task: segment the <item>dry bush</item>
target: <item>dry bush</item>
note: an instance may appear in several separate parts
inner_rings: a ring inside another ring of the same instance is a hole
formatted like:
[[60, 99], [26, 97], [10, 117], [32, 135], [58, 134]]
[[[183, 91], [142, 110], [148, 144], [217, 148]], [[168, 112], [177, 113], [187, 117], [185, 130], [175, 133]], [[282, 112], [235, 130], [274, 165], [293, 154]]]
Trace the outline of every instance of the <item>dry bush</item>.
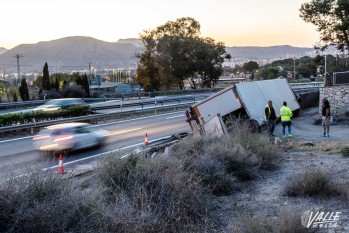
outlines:
[[106, 190], [105, 194], [108, 199], [108, 206], [115, 206], [111, 211], [113, 218], [112, 222], [108, 224], [110, 229], [117, 230], [121, 232], [201, 232], [213, 226], [214, 222], [210, 217], [208, 213], [212, 207], [210, 201], [210, 191], [202, 185], [202, 181], [194, 174], [189, 173], [184, 170], [180, 161], [176, 160], [157, 158], [153, 159], [131, 156], [126, 159], [118, 160], [112, 157], [103, 158], [99, 163], [97, 174], [98, 182], [102, 184]]
[[[209, 183], [219, 189], [222, 189], [217, 186], [220, 182], [217, 180], [227, 180], [222, 176], [230, 175], [242, 180], [249, 180], [256, 176], [257, 170], [260, 163], [260, 159], [240, 145], [235, 143], [230, 135], [224, 135], [220, 137], [215, 137], [211, 136], [188, 138], [180, 142], [172, 147], [171, 154], [183, 161], [184, 167], [189, 172], [194, 172], [199, 175], [203, 180], [207, 181], [206, 166], [210, 163], [212, 173], [213, 166], [216, 166], [215, 170], [222, 175], [216, 174], [210, 173], [212, 179]], [[220, 178], [216, 180], [212, 178]], [[197, 145], [201, 145], [198, 148]]]
[[313, 170], [309, 170], [304, 173], [299, 175], [295, 177], [286, 185], [285, 190], [285, 194], [288, 196], [306, 196], [310, 197], [314, 196], [323, 197], [339, 197], [346, 198], [348, 195], [348, 187], [346, 184], [337, 182], [331, 182], [328, 177], [326, 173], [318, 169]]
[[241, 233], [310, 233], [315, 232], [315, 229], [309, 229], [303, 226], [301, 220], [301, 211], [293, 210], [289, 210], [287, 211], [283, 211], [272, 218], [267, 216], [266, 214], [255, 217], [253, 217], [250, 215], [242, 215], [240, 224], [235, 223], [233, 224], [234, 228], [234, 232]]
[[0, 232], [94, 232], [103, 231], [104, 225], [95, 224], [101, 222], [107, 223], [109, 219], [105, 219], [103, 215], [103, 198], [99, 196], [99, 190], [83, 190], [69, 180], [63, 179], [53, 174], [37, 172], [25, 176], [13, 178], [0, 184]]
[[311, 142], [315, 145], [310, 147], [306, 141], [290, 141], [283, 144], [282, 143], [282, 148], [291, 150], [302, 151], [316, 151], [332, 153], [340, 153], [341, 149], [346, 146], [349, 142], [339, 141], [321, 141]]
[[250, 151], [256, 155], [261, 159], [261, 168], [268, 169], [272, 168], [278, 164], [280, 156], [280, 152], [277, 146], [273, 144], [273, 142], [269, 136], [257, 133], [252, 133], [249, 127], [248, 123], [237, 121], [231, 125], [230, 129], [232, 140], [233, 141], [238, 144], [241, 144], [245, 149]]

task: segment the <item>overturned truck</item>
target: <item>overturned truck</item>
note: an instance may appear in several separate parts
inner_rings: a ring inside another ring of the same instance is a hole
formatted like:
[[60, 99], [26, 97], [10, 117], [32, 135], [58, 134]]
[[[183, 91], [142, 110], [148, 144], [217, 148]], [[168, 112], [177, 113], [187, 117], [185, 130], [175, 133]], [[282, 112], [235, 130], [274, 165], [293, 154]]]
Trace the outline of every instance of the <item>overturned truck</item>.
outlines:
[[286, 79], [273, 79], [275, 80], [253, 81], [254, 82], [239, 83], [226, 88], [191, 106], [186, 111], [187, 121], [195, 134], [216, 133], [222, 133], [227, 131], [227, 124], [228, 120], [236, 118], [247, 120], [256, 128], [259, 128], [265, 124], [264, 117], [264, 113], [268, 100], [272, 100], [277, 117], [281, 116], [278, 110], [282, 107], [283, 101], [287, 102], [289, 108], [290, 108], [296, 116], [300, 109], [300, 105], [294, 92], [290, 87]]

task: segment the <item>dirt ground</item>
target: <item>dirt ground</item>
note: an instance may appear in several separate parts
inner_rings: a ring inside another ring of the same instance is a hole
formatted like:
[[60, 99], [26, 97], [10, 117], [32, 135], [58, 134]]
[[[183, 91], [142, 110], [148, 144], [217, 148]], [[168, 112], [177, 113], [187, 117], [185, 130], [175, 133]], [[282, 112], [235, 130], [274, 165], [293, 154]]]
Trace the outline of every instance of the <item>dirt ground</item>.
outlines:
[[[245, 187], [241, 188], [242, 191], [235, 194], [233, 198], [227, 197], [220, 199], [222, 210], [221, 215], [227, 216], [226, 221], [228, 224], [223, 232], [237, 232], [241, 221], [242, 215], [250, 214], [254, 217], [259, 217], [263, 216], [271, 219], [277, 219], [285, 212], [302, 213], [308, 211], [341, 212], [339, 223], [339, 227], [318, 230], [315, 232], [349, 232], [349, 201], [338, 198], [327, 198], [287, 197], [284, 193], [285, 185], [294, 177], [305, 172], [306, 170], [318, 168], [327, 173], [331, 180], [349, 182], [349, 158], [344, 157], [339, 152], [338, 148], [333, 148], [339, 144], [342, 146], [349, 145], [349, 125], [335, 125], [331, 126], [330, 137], [326, 138], [322, 137], [322, 125], [313, 125], [313, 118], [319, 115], [318, 108], [312, 108], [301, 112], [299, 116], [293, 120], [292, 139], [284, 142], [280, 145], [281, 151], [281, 160], [277, 168], [270, 171], [263, 171], [258, 178], [243, 184]], [[280, 123], [275, 130], [275, 135], [279, 137], [282, 135]], [[299, 146], [310, 141], [313, 145]]]

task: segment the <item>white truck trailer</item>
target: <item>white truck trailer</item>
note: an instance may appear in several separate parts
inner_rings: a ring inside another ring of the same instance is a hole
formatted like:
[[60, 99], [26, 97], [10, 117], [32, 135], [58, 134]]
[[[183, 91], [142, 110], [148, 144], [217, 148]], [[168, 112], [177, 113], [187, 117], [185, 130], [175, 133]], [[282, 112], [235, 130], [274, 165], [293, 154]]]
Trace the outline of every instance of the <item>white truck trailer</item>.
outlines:
[[[256, 81], [235, 84], [224, 89], [189, 107], [186, 112], [187, 121], [194, 133], [224, 132], [226, 119], [230, 117], [243, 117], [248, 119], [255, 125], [259, 127], [264, 125], [264, 113], [268, 100], [272, 100], [277, 117], [281, 116], [278, 110], [282, 107], [283, 101], [287, 101], [288, 106], [292, 111], [296, 112], [300, 110], [300, 105], [298, 102], [295, 94], [288, 84], [287, 79], [276, 79], [272, 80]], [[216, 117], [218, 118], [221, 125], [218, 124]]]

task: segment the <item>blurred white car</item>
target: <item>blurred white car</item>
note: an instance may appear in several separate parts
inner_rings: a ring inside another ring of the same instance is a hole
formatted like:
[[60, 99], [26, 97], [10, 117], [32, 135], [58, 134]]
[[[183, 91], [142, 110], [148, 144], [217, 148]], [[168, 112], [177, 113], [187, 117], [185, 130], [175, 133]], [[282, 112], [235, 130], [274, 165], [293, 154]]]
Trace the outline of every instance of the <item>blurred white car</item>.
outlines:
[[67, 108], [71, 106], [78, 106], [85, 105], [85, 102], [80, 98], [67, 98], [63, 99], [53, 99], [48, 101], [44, 104], [37, 107], [32, 110], [34, 111], [52, 111]]
[[37, 135], [33, 137], [33, 144], [36, 149], [42, 151], [61, 151], [70, 149], [71, 150], [76, 150], [91, 147], [97, 147], [103, 145], [109, 132], [105, 130], [95, 130], [90, 128], [91, 125], [86, 123], [67, 123], [63, 124], [59, 124], [46, 127], [41, 130]]

